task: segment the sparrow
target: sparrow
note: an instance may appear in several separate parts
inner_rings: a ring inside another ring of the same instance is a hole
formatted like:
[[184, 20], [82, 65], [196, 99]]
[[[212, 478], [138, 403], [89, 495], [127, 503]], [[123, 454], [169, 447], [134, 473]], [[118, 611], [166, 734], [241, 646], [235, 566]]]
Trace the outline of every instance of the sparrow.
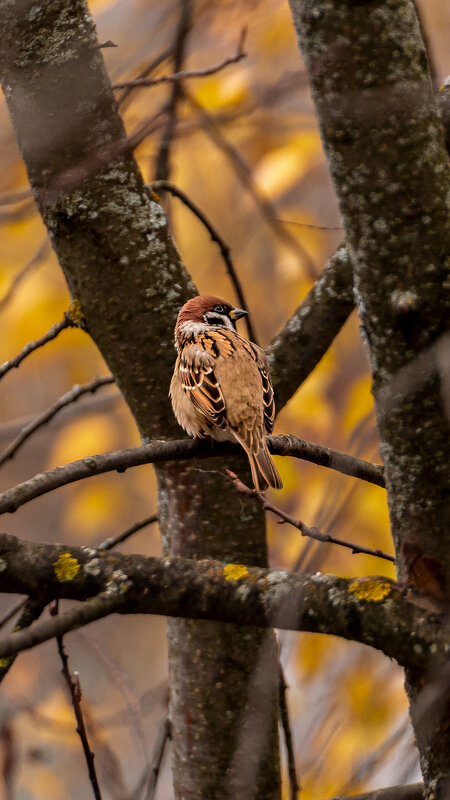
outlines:
[[195, 437], [210, 437], [218, 441], [238, 442], [248, 455], [254, 486], [259, 492], [270, 486], [281, 490], [282, 482], [268, 449], [265, 436], [272, 432], [275, 414], [273, 389], [269, 375], [267, 357], [261, 348], [236, 332], [236, 320], [249, 313], [213, 296], [201, 295], [191, 299], [180, 309], [175, 328], [175, 346], [178, 354], [170, 387], [170, 396], [175, 417], [185, 432]]

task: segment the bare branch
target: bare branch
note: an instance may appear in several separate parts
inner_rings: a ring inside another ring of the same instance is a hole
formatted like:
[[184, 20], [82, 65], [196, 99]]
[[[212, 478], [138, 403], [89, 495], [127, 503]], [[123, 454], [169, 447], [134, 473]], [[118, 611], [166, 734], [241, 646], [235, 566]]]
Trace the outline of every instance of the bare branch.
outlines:
[[[241, 308], [249, 312], [249, 308], [244, 295], [242, 285], [231, 258], [230, 249], [226, 244], [204, 212], [190, 199], [186, 193], [181, 190], [172, 183], [164, 180], [159, 180], [151, 183], [150, 188], [156, 190], [162, 188], [180, 199], [197, 217], [203, 224], [209, 233], [212, 240], [218, 244], [225, 266], [234, 288]], [[245, 322], [250, 340], [258, 344], [258, 341], [251, 318], [247, 315]]]
[[6, 659], [20, 652], [31, 648], [43, 642], [84, 626], [94, 621], [117, 611], [123, 603], [123, 597], [118, 589], [106, 592], [86, 601], [81, 605], [70, 609], [55, 617], [41, 621], [32, 626], [0, 639], [0, 659]]
[[320, 542], [334, 544], [350, 549], [353, 554], [365, 554], [380, 558], [395, 563], [395, 557], [390, 555], [379, 549], [368, 548], [349, 541], [344, 540], [329, 534], [324, 534], [315, 527], [309, 527], [300, 520], [296, 520], [291, 516], [273, 504], [266, 500], [265, 496], [261, 493], [244, 485], [235, 474], [226, 469], [226, 475], [222, 476], [232, 481], [237, 491], [242, 495], [257, 498], [265, 511], [270, 511], [276, 515], [282, 521], [291, 525], [300, 531], [302, 535]]
[[[22, 612], [14, 628], [15, 633], [11, 636], [19, 635], [17, 632], [28, 630], [34, 621], [40, 617], [45, 607], [46, 603], [40, 600], [30, 597], [24, 602]], [[0, 659], [0, 683], [2, 682], [12, 666], [17, 656], [17, 652], [13, 652], [7, 656]], [[17, 607], [13, 610], [17, 611]]]
[[[177, 125], [178, 106], [182, 97], [181, 84], [176, 80], [172, 85], [170, 96], [165, 109], [167, 113], [167, 120], [162, 134], [158, 151], [155, 162], [155, 174], [157, 179], [168, 179], [170, 175], [170, 152]], [[188, 36], [191, 28], [193, 9], [193, 0], [179, 0], [180, 8], [179, 18], [175, 33], [173, 48], [173, 62], [175, 73], [180, 72], [183, 67]]]
[[285, 224], [292, 225], [303, 228], [308, 229], [326, 231], [343, 231], [345, 226], [322, 226], [313, 224], [303, 223], [296, 221], [277, 218], [277, 221]]
[[325, 633], [362, 642], [378, 649], [411, 669], [430, 667], [431, 658], [435, 667], [447, 661], [446, 648], [450, 647], [450, 631], [439, 614], [431, 613], [405, 596], [391, 581], [383, 577], [345, 578], [319, 574], [314, 575], [296, 574], [207, 560], [194, 560], [174, 557], [152, 558], [136, 555], [96, 551], [89, 548], [20, 541], [4, 533], [0, 538], [0, 556], [4, 565], [2, 573], [2, 591], [10, 593], [30, 593], [44, 590], [49, 597], [63, 597], [79, 600], [95, 597], [55, 618], [38, 622], [31, 629], [0, 638], [0, 659], [82, 626], [110, 613], [147, 613], [188, 618], [215, 620], [245, 625]]
[[[173, 51], [173, 47], [171, 44], [170, 46], [153, 58], [141, 72], [138, 77], [142, 79], [145, 78], [172, 55]], [[117, 97], [117, 102], [122, 111], [123, 111], [126, 106], [126, 102], [133, 93], [133, 88], [127, 88]]]
[[171, 75], [161, 76], [157, 78], [140, 78], [133, 80], [114, 84], [112, 88], [117, 89], [151, 87], [165, 83], [176, 83], [186, 79], [210, 76], [219, 72], [228, 66], [239, 62], [248, 56], [244, 48], [247, 31], [247, 27], [244, 27], [241, 32], [236, 53], [235, 55], [227, 58], [215, 66], [194, 70], [189, 70], [185, 69]]
[[315, 278], [317, 274], [317, 270], [313, 261], [301, 243], [295, 238], [284, 224], [279, 222], [277, 211], [269, 198], [264, 195], [255, 183], [251, 170], [246, 162], [240, 154], [225, 138], [213, 118], [205, 109], [183, 86], [182, 91], [189, 103], [198, 114], [200, 125], [216, 145], [225, 155], [232, 165], [239, 179], [250, 193], [262, 216], [279, 240], [300, 258], [308, 275]]
[[46, 256], [50, 249], [49, 241], [45, 239], [28, 262], [13, 278], [6, 292], [0, 300], [0, 312], [4, 310], [11, 300], [16, 292], [18, 287], [23, 280]]
[[21, 600], [12, 607], [12, 608], [8, 610], [0, 620], [0, 629], [6, 625], [25, 605], [27, 601], [25, 600]]
[[[230, 443], [209, 442], [204, 440], [185, 439], [170, 441], [154, 441], [142, 446], [114, 451], [88, 457], [51, 470], [45, 473], [39, 473], [29, 480], [15, 486], [0, 495], [0, 514], [7, 512], [12, 513], [31, 500], [65, 485], [103, 473], [113, 471], [124, 472], [130, 468], [144, 464], [195, 458], [203, 459], [213, 456], [244, 455], [241, 446]], [[269, 447], [273, 454], [300, 458], [370, 482], [380, 486], [384, 486], [384, 481], [382, 467], [319, 445], [306, 442], [291, 435], [268, 437]]]
[[20, 448], [25, 441], [37, 430], [47, 423], [58, 414], [60, 410], [75, 402], [82, 396], [87, 393], [95, 393], [99, 388], [115, 383], [115, 379], [111, 376], [97, 378], [85, 385], [76, 385], [68, 392], [62, 396], [51, 406], [45, 411], [24, 427], [20, 433], [0, 455], [0, 466], [13, 456]]
[[25, 200], [31, 199], [31, 194], [30, 189], [25, 189], [0, 196], [0, 206], [13, 204], [21, 202]]
[[101, 794], [96, 773], [94, 761], [95, 756], [90, 747], [81, 706], [81, 700], [82, 694], [78, 674], [74, 680], [70, 672], [68, 657], [65, 651], [63, 637], [59, 634], [56, 638], [58, 651], [62, 664], [62, 673], [69, 692], [76, 721], [76, 731], [80, 737], [87, 766], [90, 782], [92, 787], [95, 800], [102, 800]]
[[268, 437], [269, 449], [274, 455], [295, 457], [332, 469], [346, 475], [358, 478], [381, 487], [385, 486], [383, 470], [382, 466], [364, 460], [314, 443], [308, 442], [290, 434], [281, 435]]
[[387, 788], [348, 797], [341, 796], [332, 798], [332, 800], [423, 800], [424, 796], [424, 786], [420, 783], [403, 786], [394, 786]]
[[[112, 393], [94, 396], [86, 400], [81, 404], [78, 405], [74, 404], [63, 411], [55, 419], [51, 420], [52, 429], [56, 430], [64, 426], [68, 422], [90, 413], [107, 413], [112, 410], [122, 397], [119, 393]], [[0, 443], [7, 443], [20, 434], [23, 428], [34, 421], [34, 415], [27, 414], [21, 417], [13, 418], [0, 425]]]
[[53, 326], [45, 335], [38, 339], [28, 343], [16, 357], [6, 362], [0, 366], [0, 379], [2, 379], [11, 369], [19, 367], [23, 360], [33, 352], [57, 337], [63, 330], [69, 327], [73, 327], [75, 324], [68, 314], [66, 313], [61, 321]]
[[297, 800], [300, 790], [300, 785], [298, 781], [293, 741], [287, 701], [287, 686], [282, 666], [280, 664], [279, 687], [279, 697], [280, 719], [283, 731], [285, 741], [287, 757], [289, 781], [289, 796], [290, 800]]
[[152, 759], [151, 770], [147, 787], [146, 800], [153, 800], [155, 793], [159, 775], [166, 746], [171, 735], [171, 729], [169, 717], [166, 717], [159, 733], [155, 746]]
[[273, 385], [275, 392], [278, 413], [319, 362], [354, 309], [352, 265], [347, 249], [342, 245], [329, 261], [306, 297], [267, 349]]
[[107, 538], [98, 546], [98, 550], [102, 551], [109, 550], [115, 547], [116, 545], [125, 541], [135, 533], [147, 526], [156, 523], [158, 520], [158, 515], [154, 514], [135, 524], [120, 534], [114, 537]]

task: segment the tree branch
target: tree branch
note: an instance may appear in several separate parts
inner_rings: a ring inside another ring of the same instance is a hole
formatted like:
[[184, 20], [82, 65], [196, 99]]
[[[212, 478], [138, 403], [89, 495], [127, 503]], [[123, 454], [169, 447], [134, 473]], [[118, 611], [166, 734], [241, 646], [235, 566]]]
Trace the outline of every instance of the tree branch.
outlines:
[[394, 786], [348, 797], [341, 796], [332, 798], [332, 800], [423, 800], [424, 796], [424, 785], [418, 782], [417, 784]]
[[44, 620], [30, 627], [0, 639], [0, 659], [8, 659], [22, 651], [81, 627], [119, 610], [123, 604], [123, 599], [119, 591], [105, 593], [85, 601], [82, 605], [70, 609], [55, 617]]
[[63, 597], [79, 600], [95, 597], [55, 618], [37, 623], [30, 629], [0, 639], [0, 657], [5, 657], [72, 630], [111, 613], [146, 613], [235, 623], [239, 625], [277, 628], [330, 634], [361, 642], [381, 650], [390, 657], [411, 668], [430, 664], [430, 658], [443, 659], [450, 644], [450, 632], [440, 619], [409, 600], [385, 578], [346, 579], [319, 573], [313, 576], [283, 572], [214, 561], [177, 558], [147, 558], [143, 556], [97, 551], [89, 548], [26, 542], [4, 533], [0, 537], [0, 555], [2, 567], [2, 590], [9, 593], [41, 594], [44, 590], [47, 597]]
[[[33, 597], [29, 597], [24, 604], [22, 612], [14, 628], [15, 633], [11, 635], [17, 635], [17, 632], [23, 631], [29, 629], [33, 622], [39, 618], [45, 607], [46, 603]], [[11, 668], [16, 658], [17, 653], [13, 653], [8, 656], [0, 659], [0, 684]]]
[[0, 300], [0, 312], [4, 310], [15, 294], [20, 284], [23, 280], [39, 263], [43, 261], [50, 249], [50, 244], [47, 238], [37, 249], [34, 254], [21, 270], [15, 274], [8, 288], [3, 296]]
[[289, 796], [290, 800], [297, 800], [300, 790], [300, 785], [298, 780], [295, 759], [295, 755], [287, 699], [287, 686], [283, 670], [280, 662], [279, 689], [279, 698], [280, 720], [284, 736], [286, 749], [289, 781]]
[[37, 340], [28, 343], [17, 356], [12, 359], [7, 361], [0, 366], [0, 380], [11, 370], [14, 368], [18, 368], [24, 359], [37, 349], [43, 346], [54, 339], [65, 329], [69, 327], [73, 327], [75, 323], [71, 318], [68, 312], [61, 321], [52, 326], [48, 332]]
[[330, 259], [308, 294], [266, 350], [269, 360], [272, 381], [274, 386], [277, 413], [281, 410], [302, 383], [317, 365], [332, 343], [354, 308], [353, 291], [352, 264], [347, 250], [343, 245]]
[[[167, 121], [161, 137], [159, 149], [155, 161], [155, 174], [157, 179], [170, 179], [170, 152], [177, 125], [178, 106], [182, 96], [181, 83], [176, 81], [172, 83], [170, 95], [166, 105]], [[173, 61], [175, 73], [182, 71], [187, 43], [187, 39], [192, 25], [193, 0], [179, 0], [179, 18], [175, 33], [173, 48]]]
[[94, 393], [101, 387], [115, 383], [115, 379], [111, 376], [96, 378], [95, 380], [83, 385], [76, 385], [68, 392], [62, 396], [51, 406], [24, 427], [18, 435], [0, 455], [0, 466], [9, 459], [12, 458], [22, 445], [34, 432], [47, 423], [58, 414], [60, 410], [75, 402], [82, 396], [87, 393]]
[[135, 533], [147, 526], [156, 523], [158, 520], [158, 516], [154, 514], [134, 524], [123, 532], [115, 537], [110, 537], [106, 539], [99, 545], [97, 549], [103, 551], [109, 550], [115, 547], [117, 544], [122, 543], [132, 536]]
[[233, 167], [239, 179], [251, 195], [262, 216], [277, 238], [287, 247], [299, 257], [310, 277], [316, 277], [317, 271], [315, 264], [301, 243], [295, 238], [284, 224], [278, 221], [278, 213], [270, 198], [264, 195], [258, 187], [253, 177], [251, 169], [237, 150], [229, 143], [212, 117], [206, 110], [183, 86], [181, 90], [189, 103], [198, 114], [200, 125], [215, 144], [225, 155]]
[[102, 800], [102, 798], [94, 763], [94, 754], [90, 747], [81, 706], [81, 688], [78, 676], [74, 679], [71, 675], [67, 653], [65, 651], [63, 637], [59, 634], [56, 638], [58, 651], [62, 665], [62, 672], [70, 695], [76, 722], [76, 731], [80, 738], [88, 770], [89, 779], [92, 787], [95, 800]]
[[[194, 458], [205, 459], [213, 456], [244, 455], [239, 445], [194, 439], [166, 441], [154, 441], [139, 447], [124, 449], [87, 457], [56, 468], [45, 473], [39, 473], [32, 478], [0, 494], [0, 514], [7, 512], [11, 513], [31, 500], [65, 485], [103, 473], [113, 471], [124, 472], [130, 468], [145, 464], [184, 460]], [[303, 441], [292, 435], [268, 437], [269, 449], [273, 454], [300, 458], [370, 482], [380, 486], [384, 486], [384, 481], [382, 467], [319, 445]]]
[[235, 55], [225, 59], [217, 65], [206, 68], [194, 70], [185, 69], [170, 75], [162, 76], [152, 79], [140, 78], [115, 84], [111, 87], [115, 89], [150, 87], [165, 83], [176, 83], [185, 79], [204, 77], [215, 74], [228, 66], [239, 62], [248, 56], [244, 48], [247, 31], [247, 27], [244, 27], [241, 33], [238, 44], [237, 50]]
[[[162, 188], [180, 199], [195, 215], [203, 224], [209, 233], [212, 240], [217, 243], [238, 299], [241, 308], [249, 312], [249, 308], [245, 298], [241, 282], [238, 275], [231, 258], [230, 249], [216, 230], [204, 212], [190, 199], [186, 193], [181, 190], [169, 181], [163, 180], [157, 180], [150, 183], [150, 188], [156, 190]], [[248, 316], [244, 319], [247, 328], [249, 339], [258, 345], [258, 341], [251, 318]]]
[[231, 480], [237, 492], [243, 495], [248, 496], [256, 497], [265, 511], [270, 511], [282, 521], [291, 525], [301, 532], [302, 536], [324, 543], [334, 544], [342, 547], [350, 549], [353, 554], [365, 554], [380, 558], [395, 563], [395, 557], [379, 549], [373, 549], [323, 533], [315, 527], [310, 527], [300, 520], [297, 520], [267, 500], [263, 494], [244, 485], [235, 474], [228, 470], [226, 475], [222, 476]]

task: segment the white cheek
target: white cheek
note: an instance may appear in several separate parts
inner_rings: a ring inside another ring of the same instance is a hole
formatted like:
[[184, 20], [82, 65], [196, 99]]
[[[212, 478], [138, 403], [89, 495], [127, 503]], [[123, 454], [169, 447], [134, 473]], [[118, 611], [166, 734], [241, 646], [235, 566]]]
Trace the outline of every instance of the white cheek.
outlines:
[[206, 323], [202, 323], [196, 322], [188, 321], [183, 323], [180, 327], [181, 332], [185, 337], [196, 336], [206, 331], [210, 328]]

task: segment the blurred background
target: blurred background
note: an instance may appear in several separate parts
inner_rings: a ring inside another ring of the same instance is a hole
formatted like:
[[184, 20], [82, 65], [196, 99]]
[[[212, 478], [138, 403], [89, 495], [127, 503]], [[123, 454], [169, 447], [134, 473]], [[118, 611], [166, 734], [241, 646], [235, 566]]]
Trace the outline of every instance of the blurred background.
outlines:
[[[203, 69], [235, 55], [243, 26], [247, 26], [246, 57], [210, 76], [184, 81], [184, 96], [175, 98], [172, 84], [116, 92], [127, 130], [145, 179], [166, 175], [206, 213], [231, 249], [261, 345], [267, 345], [308, 291], [326, 261], [342, 240], [343, 232], [286, 0], [195, 0], [181, 68]], [[400, 669], [369, 648], [327, 637], [282, 632], [279, 637], [283, 662], [290, 688], [288, 696], [303, 800], [324, 800], [334, 795], [420, 779]], [[65, 638], [72, 670], [79, 671], [90, 738], [105, 799], [143, 798], [141, 785], [167, 713], [167, 658], [164, 618], [111, 618]], [[83, 800], [92, 794], [54, 641], [20, 656], [0, 688], [0, 800]], [[1, 104], [0, 239], [0, 362], [7, 360], [61, 319], [71, 299], [34, 204], [3, 100]], [[285, 432], [374, 461], [379, 461], [368, 365], [354, 314], [324, 359], [278, 417], [275, 433]], [[3, 529], [22, 538], [94, 546], [156, 511], [155, 479], [150, 465], [119, 475], [113, 473], [69, 486], [29, 504], [3, 520]], [[297, 460], [277, 459], [285, 487], [275, 500], [285, 511], [327, 533], [392, 552], [384, 490]], [[94, 453], [139, 444], [135, 423], [115, 387], [107, 386], [78, 400], [40, 430], [0, 470], [0, 491], [45, 470]], [[5, 377], [0, 388], [0, 449], [4, 449], [26, 425], [72, 387], [108, 373], [91, 339], [80, 330], [67, 330]], [[174, 72], [174, 48], [180, 16], [180, 3], [151, 0], [99, 0], [89, 3], [101, 41], [117, 44], [102, 51], [113, 84], [147, 74], [154, 78]], [[390, 562], [310, 541], [268, 517], [271, 566], [286, 569], [349, 575], [381, 574], [395, 577]], [[161, 194], [179, 250], [200, 291], [237, 301], [217, 248], [201, 224], [178, 199]], [[432, 58], [433, 78], [438, 86], [450, 71], [448, 47], [450, 8], [438, 0], [422, 0], [419, 6]], [[161, 554], [157, 524], [139, 531], [122, 549], [152, 555]], [[155, 798], [171, 800], [170, 744], [164, 757]], [[171, 110], [174, 128], [167, 160], [160, 151]], [[1, 615], [19, 598], [1, 597]]]

